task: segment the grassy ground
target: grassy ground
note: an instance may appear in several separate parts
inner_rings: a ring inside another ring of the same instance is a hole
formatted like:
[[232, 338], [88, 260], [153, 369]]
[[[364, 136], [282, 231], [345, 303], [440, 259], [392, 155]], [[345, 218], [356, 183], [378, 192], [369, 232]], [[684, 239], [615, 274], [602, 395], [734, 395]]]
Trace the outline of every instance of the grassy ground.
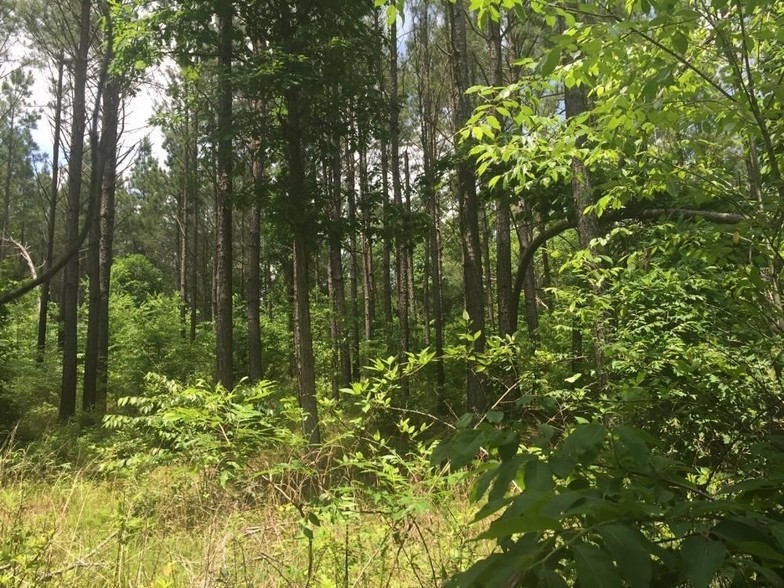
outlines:
[[401, 587], [438, 586], [451, 574], [466, 566], [490, 547], [466, 539], [475, 533], [467, 531], [471, 513], [462, 483], [445, 492], [426, 481], [413, 482], [403, 495], [392, 495], [383, 500], [359, 495], [348, 487], [316, 490], [306, 501], [295, 486], [257, 479], [238, 488], [223, 488], [214, 480], [181, 467], [160, 467], [141, 476], [100, 475], [91, 463], [80, 467], [35, 463], [41, 459], [7, 452], [0, 457], [0, 586], [115, 587], [198, 587], [227, 586]]

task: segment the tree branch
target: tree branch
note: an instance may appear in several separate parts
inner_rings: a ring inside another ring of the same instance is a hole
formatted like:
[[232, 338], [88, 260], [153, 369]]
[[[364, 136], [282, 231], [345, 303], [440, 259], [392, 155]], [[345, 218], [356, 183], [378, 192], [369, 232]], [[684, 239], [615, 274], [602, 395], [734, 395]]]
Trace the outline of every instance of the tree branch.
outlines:
[[[737, 224], [748, 218], [742, 214], [702, 210], [675, 208], [673, 209], [628, 209], [607, 212], [600, 219], [604, 224], [625, 220], [653, 220], [661, 218], [677, 217], [689, 220], [694, 220], [700, 218], [716, 224]], [[573, 218], [558, 223], [542, 231], [533, 238], [520, 257], [514, 287], [512, 303], [515, 317], [519, 311], [519, 304], [525, 275], [538, 249], [551, 239], [577, 226], [577, 219]]]

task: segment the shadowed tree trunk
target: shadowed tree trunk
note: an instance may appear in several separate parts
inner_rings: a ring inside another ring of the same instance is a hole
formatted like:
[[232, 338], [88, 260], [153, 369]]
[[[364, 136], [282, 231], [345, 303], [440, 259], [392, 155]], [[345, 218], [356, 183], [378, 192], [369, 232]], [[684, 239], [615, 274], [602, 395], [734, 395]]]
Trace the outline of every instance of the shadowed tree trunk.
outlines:
[[[459, 208], [463, 262], [464, 288], [465, 302], [471, 329], [480, 333], [473, 345], [474, 352], [483, 352], [485, 342], [484, 325], [484, 293], [479, 222], [479, 210], [473, 166], [465, 156], [462, 148], [458, 147], [458, 151], [462, 153], [457, 165], [457, 180], [456, 184]], [[450, 26], [450, 36], [451, 46], [450, 57], [453, 73], [453, 123], [455, 132], [461, 128], [471, 116], [472, 108], [466, 92], [470, 86], [470, 80], [467, 49], [465, 4], [463, 0], [458, 0], [448, 6]], [[481, 374], [469, 368], [467, 378], [467, 409], [474, 411], [483, 411], [486, 405], [485, 392], [483, 388]]]
[[[52, 161], [52, 171], [48, 206], [46, 256], [44, 267], [44, 273], [49, 271], [53, 262], [54, 252], [54, 243], [56, 222], [60, 167], [59, 163], [62, 120], [63, 94], [64, 54], [61, 50], [57, 59], [58, 72], [54, 118], [54, 127]], [[43, 362], [45, 354], [48, 314], [48, 309], [51, 291], [51, 283], [47, 280], [41, 288], [37, 336], [37, 362]]]
[[374, 334], [375, 310], [375, 283], [373, 253], [372, 220], [372, 205], [370, 201], [370, 195], [368, 175], [367, 150], [366, 144], [361, 138], [359, 148], [360, 202], [362, 229], [363, 300], [364, 312], [364, 339], [368, 342], [372, 341]]
[[[390, 123], [391, 165], [393, 196], [397, 217], [401, 217], [403, 210], [403, 202], [401, 177], [400, 138], [400, 109], [398, 93], [397, 21], [392, 23], [390, 37]], [[398, 331], [398, 358], [404, 363], [410, 346], [409, 323], [408, 275], [406, 236], [398, 226], [395, 237]], [[407, 379], [403, 378], [400, 383], [401, 391], [401, 401], [403, 405], [407, 404], [409, 389]]]
[[217, 158], [216, 227], [215, 237], [216, 241], [215, 277], [216, 287], [216, 314], [214, 318], [216, 338], [216, 380], [229, 391], [233, 386], [232, 279], [232, 182], [233, 160], [232, 135], [232, 90], [231, 73], [232, 61], [233, 3], [227, 0], [218, 3], [217, 15], [219, 32], [218, 49], [218, 60], [219, 64], [217, 126], [218, 137]]
[[[92, 2], [88, 0], [81, 0], [80, 4], [79, 43], [73, 65], [73, 92], [68, 173], [68, 191], [65, 232], [65, 246], [67, 250], [78, 246], [80, 209], [82, 185], [82, 169], [84, 150], [84, 137], [86, 125], [86, 88], [91, 25], [90, 18]], [[75, 255], [64, 265], [62, 298], [61, 296], [63, 365], [59, 415], [60, 422], [66, 422], [75, 416], [77, 393], [77, 313], [79, 281], [79, 255]]]
[[[499, 333], [502, 337], [514, 332], [516, 328], [516, 316], [512, 316], [513, 310], [512, 298], [513, 292], [511, 253], [511, 215], [509, 202], [505, 194], [500, 194], [496, 203], [495, 227], [496, 237], [496, 278], [498, 329]], [[499, 87], [504, 86], [503, 69], [503, 52], [501, 28], [501, 22], [491, 20], [489, 40], [492, 69], [492, 86]]]
[[248, 253], [248, 272], [246, 285], [248, 376], [252, 383], [258, 382], [263, 376], [260, 317], [261, 263], [261, 214], [264, 185], [264, 166], [260, 144], [256, 144], [253, 147], [253, 157], [251, 168], [254, 190], [254, 199], [250, 214], [250, 219]]

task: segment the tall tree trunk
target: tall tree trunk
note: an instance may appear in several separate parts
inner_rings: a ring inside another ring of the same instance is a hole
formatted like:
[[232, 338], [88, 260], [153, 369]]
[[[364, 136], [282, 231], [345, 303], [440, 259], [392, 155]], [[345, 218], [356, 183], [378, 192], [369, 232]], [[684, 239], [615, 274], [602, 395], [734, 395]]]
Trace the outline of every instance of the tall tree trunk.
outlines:
[[[513, 292], [511, 253], [511, 215], [509, 202], [505, 194], [500, 193], [496, 202], [495, 230], [496, 234], [496, 284], [498, 313], [498, 331], [502, 337], [513, 333], [516, 328], [516, 316], [512, 316], [513, 308], [512, 300]], [[492, 86], [499, 87], [504, 86], [503, 67], [503, 52], [501, 28], [501, 22], [491, 20], [489, 40], [492, 66]]]
[[198, 281], [199, 235], [199, 183], [198, 179], [199, 167], [198, 151], [199, 147], [197, 141], [199, 125], [199, 119], [198, 112], [194, 112], [192, 128], [194, 138], [190, 145], [191, 151], [188, 156], [191, 161], [191, 175], [189, 183], [190, 224], [192, 228], [190, 279], [190, 286], [191, 290], [189, 302], [190, 308], [190, 342], [194, 343], [196, 336], [197, 316], [199, 288]]
[[191, 233], [190, 221], [191, 197], [190, 188], [192, 172], [190, 154], [190, 141], [193, 140], [190, 125], [190, 115], [186, 111], [183, 123], [184, 139], [184, 151], [182, 155], [183, 170], [178, 202], [177, 229], [177, 287], [180, 297], [180, 320], [181, 338], [186, 339], [187, 315], [189, 306], [188, 271], [190, 261], [190, 252], [189, 245]]
[[[524, 311], [529, 338], [533, 344], [538, 342], [538, 325], [537, 290], [533, 264], [529, 264], [523, 277]], [[526, 251], [532, 238], [532, 223], [533, 219], [528, 216], [526, 203], [524, 201], [521, 206], [522, 210], [521, 213], [522, 217], [516, 226], [518, 237], [521, 255]]]
[[261, 340], [260, 309], [260, 301], [261, 266], [260, 262], [261, 236], [261, 214], [264, 186], [264, 167], [261, 148], [260, 144], [254, 144], [253, 149], [253, 156], [251, 167], [254, 189], [254, 201], [251, 208], [250, 219], [248, 253], [248, 275], [246, 284], [247, 330], [248, 376], [252, 383], [258, 382], [262, 377], [263, 372]]
[[[111, 158], [110, 152], [116, 151], [119, 102], [119, 87], [116, 82], [106, 83], [109, 64], [113, 56], [113, 39], [111, 18], [106, 19], [106, 53], [103, 57], [99, 74], [98, 91], [93, 112], [90, 133], [90, 151], [91, 161], [89, 191], [89, 197], [93, 203], [86, 272], [88, 279], [88, 312], [84, 370], [82, 407], [85, 415], [92, 421], [96, 416], [100, 416], [106, 407], [98, 406], [98, 384], [99, 364], [106, 364], [106, 358], [100, 359], [100, 339], [101, 323], [109, 318], [102, 315], [101, 262], [101, 248], [105, 238], [102, 232], [101, 214], [105, 206], [104, 179], [108, 162]], [[99, 133], [99, 120], [103, 122]]]
[[[79, 45], [73, 62], [73, 83], [72, 118], [70, 135], [68, 192], [65, 233], [65, 249], [69, 250], [77, 245], [79, 233], [79, 223], [82, 182], [82, 169], [84, 150], [84, 138], [86, 123], [86, 87], [91, 26], [91, 0], [80, 0]], [[66, 422], [75, 416], [77, 393], [77, 327], [79, 276], [79, 256], [75, 255], [64, 265], [63, 288], [61, 300], [63, 324], [62, 328], [63, 356], [62, 383], [59, 410], [59, 422]]]
[[[389, 208], [389, 162], [388, 141], [383, 134], [380, 141], [380, 146], [382, 198], [382, 224], [383, 228], [382, 243], [382, 306], [384, 314], [384, 328], [388, 355], [393, 353], [393, 329], [392, 286], [391, 270], [392, 258], [392, 243]], [[382, 99], [386, 97], [386, 82], [383, 67], [378, 68], [379, 83]]]
[[228, 0], [218, 3], [218, 23], [219, 33], [218, 60], [219, 64], [217, 125], [218, 129], [216, 227], [216, 315], [214, 319], [216, 338], [216, 380], [228, 390], [233, 388], [232, 281], [233, 258], [232, 253], [232, 175], [233, 169], [232, 126], [232, 83], [231, 76], [232, 60], [233, 2]]
[[493, 331], [496, 327], [492, 269], [490, 247], [491, 240], [490, 225], [487, 214], [487, 210], [483, 206], [480, 210], [482, 238], [480, 243], [482, 251], [485, 293], [486, 328]]
[[[484, 324], [484, 293], [479, 222], [479, 210], [473, 166], [459, 146], [457, 150], [463, 152], [457, 165], [457, 186], [463, 258], [465, 304], [472, 330], [481, 333], [473, 345], [474, 352], [483, 352], [485, 343]], [[470, 81], [467, 48], [465, 4], [463, 0], [457, 0], [448, 7], [450, 19], [451, 49], [450, 55], [454, 81], [453, 97], [454, 107], [454, 131], [460, 129], [470, 118], [472, 109], [466, 92], [470, 86]], [[481, 375], [469, 367], [467, 378], [467, 409], [474, 411], [483, 411], [486, 405], [485, 392], [483, 388]]]
[[6, 148], [6, 165], [3, 190], [3, 204], [2, 233], [0, 236], [0, 263], [4, 260], [6, 255], [5, 251], [10, 229], [10, 211], [12, 182], [14, 171], [14, 153], [16, 149], [16, 138], [14, 129], [16, 113], [16, 103], [12, 101], [10, 109], [7, 115], [9, 133]]
[[330, 326], [333, 349], [333, 361], [336, 365], [332, 378], [333, 396], [337, 398], [339, 389], [350, 385], [351, 377], [351, 366], [349, 340], [346, 331], [345, 289], [342, 256], [342, 200], [341, 179], [342, 173], [340, 144], [336, 139], [331, 155], [331, 162], [327, 165], [330, 227], [329, 236], [328, 287], [331, 306]]
[[[305, 411], [304, 431], [309, 443], [316, 445], [321, 443], [318, 408], [316, 396], [315, 373], [309, 301], [307, 219], [306, 211], [308, 202], [306, 191], [304, 156], [302, 146], [301, 111], [301, 102], [300, 89], [296, 86], [286, 90], [285, 99], [287, 115], [285, 122], [286, 153], [289, 181], [289, 214], [293, 240], [293, 281], [295, 357], [300, 407]], [[287, 25], [284, 32], [291, 34], [291, 29]]]
[[99, 246], [99, 307], [98, 342], [95, 409], [97, 414], [105, 414], [107, 406], [109, 341], [109, 307], [111, 268], [113, 260], [113, 245], [117, 164], [117, 154], [120, 95], [119, 82], [110, 80], [106, 88], [105, 101], [105, 118], [103, 131], [106, 137], [106, 158], [103, 170], [101, 205], [100, 211], [101, 239]]
[[[595, 255], [596, 251], [592, 243], [599, 235], [599, 229], [598, 220], [595, 214], [584, 214], [585, 209], [593, 203], [590, 175], [584, 161], [578, 157], [573, 157], [571, 164], [572, 177], [571, 184], [573, 205], [575, 210], [580, 247], [586, 249]], [[600, 386], [604, 384], [604, 352], [605, 332], [603, 323], [601, 319], [596, 319], [591, 326], [594, 362]], [[586, 92], [583, 86], [576, 86], [565, 91], [565, 112], [567, 119], [572, 119], [586, 111]], [[601, 294], [601, 288], [593, 282], [590, 287], [596, 295]]]
[[[410, 324], [415, 325], [415, 329], [419, 323], [418, 318], [418, 311], [416, 298], [414, 262], [414, 241], [410, 236], [406, 241], [405, 253], [407, 284], [408, 301]], [[405, 187], [405, 200], [404, 204], [407, 215], [411, 216], [411, 192], [410, 163], [408, 149], [404, 153]], [[412, 345], [410, 340], [408, 345]], [[412, 344], [416, 345], [416, 342]]]
[[360, 204], [362, 219], [363, 285], [364, 320], [364, 339], [368, 342], [372, 341], [374, 334], [375, 310], [375, 283], [373, 253], [372, 218], [372, 206], [370, 202], [370, 195], [368, 175], [367, 146], [364, 141], [360, 139], [359, 154], [360, 192]]
[[[47, 226], [46, 258], [44, 265], [44, 272], [48, 272], [52, 266], [54, 254], [54, 243], [56, 222], [60, 167], [59, 163], [62, 126], [63, 89], [64, 65], [64, 53], [61, 49], [57, 59], [58, 71], [54, 120], [54, 128], [52, 162], [52, 171], [49, 195]], [[48, 280], [42, 284], [39, 311], [37, 338], [37, 362], [43, 362], [45, 355], [49, 304], [51, 291], [51, 284]]]
[[429, 22], [429, 7], [425, 5], [421, 18], [419, 30], [423, 58], [416, 61], [418, 85], [418, 103], [420, 123], [420, 140], [422, 147], [424, 186], [424, 199], [429, 218], [429, 228], [426, 267], [432, 286], [426, 289], [425, 307], [431, 306], [432, 310], [427, 312], [427, 324], [433, 323], [433, 344], [437, 359], [435, 365], [435, 383], [436, 409], [439, 414], [446, 414], [447, 408], [444, 395], [445, 375], [443, 362], [444, 348], [444, 325], [441, 276], [440, 208], [434, 169], [436, 154], [437, 123], [439, 110], [433, 93]]
[[358, 259], [356, 193], [356, 173], [355, 150], [352, 138], [346, 148], [347, 190], [348, 220], [349, 226], [350, 273], [351, 321], [351, 375], [354, 380], [360, 379], [360, 354], [359, 309], [359, 266]]
[[[400, 109], [398, 93], [398, 60], [397, 37], [397, 21], [391, 25], [390, 44], [390, 124], [391, 165], [393, 196], [398, 218], [403, 211], [402, 187], [400, 170], [401, 166], [400, 149], [400, 124], [399, 119]], [[408, 278], [406, 255], [407, 243], [402, 230], [398, 227], [395, 238], [396, 273], [398, 322], [398, 356], [401, 362], [405, 362], [410, 345], [409, 324]], [[408, 381], [404, 378], [400, 383], [401, 388], [402, 404], [406, 404], [408, 400]]]

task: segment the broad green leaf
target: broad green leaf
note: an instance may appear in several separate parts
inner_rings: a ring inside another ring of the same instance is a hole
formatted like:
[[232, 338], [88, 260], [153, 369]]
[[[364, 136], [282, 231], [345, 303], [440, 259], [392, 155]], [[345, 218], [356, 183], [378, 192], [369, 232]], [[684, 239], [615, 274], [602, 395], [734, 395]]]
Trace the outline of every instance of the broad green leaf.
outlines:
[[680, 31], [676, 31], [673, 35], [672, 40], [673, 46], [676, 51], [682, 55], [685, 54], [688, 47], [688, 37], [684, 33]]
[[754, 521], [750, 519], [740, 518], [729, 518], [721, 521], [714, 526], [711, 530], [711, 534], [717, 537], [736, 545], [740, 543], [749, 542], [768, 542], [768, 537], [764, 530]]
[[540, 491], [547, 491], [552, 490], [554, 485], [553, 478], [553, 474], [551, 469], [547, 463], [538, 460], [528, 461], [525, 468], [524, 479], [525, 488]]
[[507, 520], [505, 519], [500, 519], [491, 524], [490, 528], [477, 537], [479, 539], [495, 539], [509, 537], [516, 534], [539, 531], [554, 530], [560, 529], [560, 523], [555, 519], [539, 515], [528, 515], [521, 517]]
[[775, 550], [770, 544], [759, 541], [751, 541], [749, 542], [742, 542], [738, 544], [738, 549], [743, 552], [761, 559], [765, 559], [779, 563], [784, 563], [784, 552]]
[[584, 457], [587, 462], [592, 460], [598, 452], [605, 438], [606, 430], [601, 424], [586, 424], [577, 426], [565, 441], [562, 447], [562, 452], [567, 456], [577, 458], [580, 462]]
[[538, 580], [535, 588], [567, 588], [567, 583], [562, 577], [553, 570], [545, 568], [537, 574]]
[[582, 542], [571, 546], [574, 558], [578, 581], [581, 588], [622, 588], [622, 581], [608, 553], [592, 544]]
[[693, 588], [708, 588], [722, 565], [727, 555], [727, 550], [722, 543], [710, 540], [701, 536], [692, 536], [683, 541], [680, 551], [684, 575]]
[[626, 582], [631, 588], [646, 587], [650, 586], [652, 570], [647, 540], [640, 532], [629, 525], [620, 523], [601, 526], [597, 531], [603, 540], [607, 549], [617, 564]]
[[560, 47], [555, 47], [549, 51], [539, 65], [540, 74], [545, 77], [550, 75], [555, 69], [560, 62], [561, 58], [561, 51]]

